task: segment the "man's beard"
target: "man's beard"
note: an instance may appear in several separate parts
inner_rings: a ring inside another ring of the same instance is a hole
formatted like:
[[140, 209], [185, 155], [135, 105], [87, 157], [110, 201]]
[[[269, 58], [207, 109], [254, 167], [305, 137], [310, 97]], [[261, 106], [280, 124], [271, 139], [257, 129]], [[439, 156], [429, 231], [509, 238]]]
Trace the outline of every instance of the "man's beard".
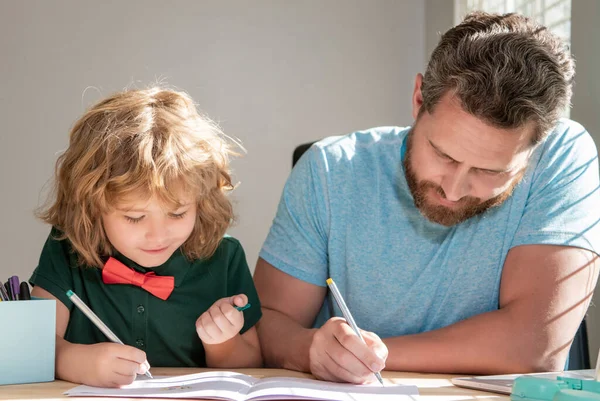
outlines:
[[456, 207], [450, 208], [437, 204], [433, 204], [428, 201], [427, 194], [432, 190], [445, 200], [446, 196], [442, 188], [433, 182], [424, 180], [418, 181], [411, 164], [412, 142], [413, 128], [408, 134], [406, 152], [403, 163], [406, 179], [415, 204], [423, 216], [435, 223], [449, 227], [463, 222], [473, 217], [481, 214], [489, 209], [500, 205], [511, 196], [515, 188], [520, 182], [524, 175], [525, 169], [521, 170], [513, 180], [508, 189], [495, 197], [482, 202], [480, 198], [470, 196], [466, 196], [457, 201]]

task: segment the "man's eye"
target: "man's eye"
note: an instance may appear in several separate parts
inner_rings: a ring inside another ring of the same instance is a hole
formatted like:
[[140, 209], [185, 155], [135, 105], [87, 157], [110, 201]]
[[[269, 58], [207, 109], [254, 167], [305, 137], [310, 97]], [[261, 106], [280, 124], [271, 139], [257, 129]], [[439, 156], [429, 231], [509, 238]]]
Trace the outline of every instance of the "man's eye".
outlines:
[[491, 176], [497, 176], [503, 173], [501, 172], [489, 170], [477, 170], [482, 173]]
[[446, 155], [441, 153], [438, 151], [436, 151], [439, 157], [443, 159], [444, 160], [449, 161], [453, 161], [455, 160], [450, 157]]

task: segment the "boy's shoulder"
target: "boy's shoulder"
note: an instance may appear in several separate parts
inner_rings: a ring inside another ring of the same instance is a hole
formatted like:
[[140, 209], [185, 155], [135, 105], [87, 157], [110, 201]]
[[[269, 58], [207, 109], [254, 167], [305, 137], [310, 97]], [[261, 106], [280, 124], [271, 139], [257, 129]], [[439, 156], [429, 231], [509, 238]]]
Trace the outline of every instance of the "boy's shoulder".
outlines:
[[[226, 234], [222, 238], [214, 253], [210, 257], [203, 259], [196, 259], [191, 262], [195, 267], [200, 267], [203, 269], [216, 269], [219, 271], [223, 271], [229, 269], [235, 269], [241, 264], [246, 265], [246, 256], [242, 246], [239, 240]], [[182, 258], [186, 258], [185, 257], [182, 253]]]
[[234, 254], [243, 253], [243, 247], [238, 239], [227, 234], [225, 234], [216, 249], [210, 260], [219, 259], [229, 259], [233, 257]]
[[238, 249], [242, 249], [243, 250], [241, 243], [238, 239], [227, 234], [225, 234], [222, 239], [218, 247], [218, 249], [237, 251]]
[[63, 231], [58, 228], [54, 226], [51, 229], [44, 246], [44, 251], [56, 254], [56, 253], [60, 254], [68, 259], [70, 255], [74, 254], [74, 249], [72, 244], [70, 240], [65, 236]]

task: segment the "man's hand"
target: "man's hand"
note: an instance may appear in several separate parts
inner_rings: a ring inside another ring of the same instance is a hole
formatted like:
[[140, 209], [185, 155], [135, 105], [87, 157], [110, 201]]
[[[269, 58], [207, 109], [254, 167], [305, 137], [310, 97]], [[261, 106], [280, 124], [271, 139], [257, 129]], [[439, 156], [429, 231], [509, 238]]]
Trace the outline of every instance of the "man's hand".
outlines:
[[231, 297], [223, 298], [217, 301], [205, 312], [196, 320], [196, 329], [199, 337], [204, 344], [220, 344], [225, 342], [236, 336], [242, 328], [244, 323], [244, 315], [234, 307], [237, 306], [244, 306], [248, 303], [247, 295], [241, 294]]
[[363, 343], [343, 318], [334, 317], [327, 321], [314, 335], [309, 352], [311, 373], [319, 379], [340, 382], [348, 382], [360, 384], [375, 380], [373, 373], [383, 370], [388, 354], [388, 349], [378, 336], [374, 333], [361, 330], [361, 333], [367, 344]]

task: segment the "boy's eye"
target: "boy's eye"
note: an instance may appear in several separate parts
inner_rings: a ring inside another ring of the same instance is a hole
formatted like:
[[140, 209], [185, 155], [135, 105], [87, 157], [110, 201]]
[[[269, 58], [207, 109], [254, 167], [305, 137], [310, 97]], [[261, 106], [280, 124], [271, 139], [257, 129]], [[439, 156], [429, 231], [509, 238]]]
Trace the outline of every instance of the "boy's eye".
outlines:
[[185, 211], [181, 213], [172, 213], [168, 214], [171, 215], [169, 216], [175, 219], [180, 219], [184, 217], [186, 215], [187, 211]]
[[135, 217], [125, 216], [126, 220], [131, 223], [137, 223], [141, 221], [144, 217], [145, 216]]

